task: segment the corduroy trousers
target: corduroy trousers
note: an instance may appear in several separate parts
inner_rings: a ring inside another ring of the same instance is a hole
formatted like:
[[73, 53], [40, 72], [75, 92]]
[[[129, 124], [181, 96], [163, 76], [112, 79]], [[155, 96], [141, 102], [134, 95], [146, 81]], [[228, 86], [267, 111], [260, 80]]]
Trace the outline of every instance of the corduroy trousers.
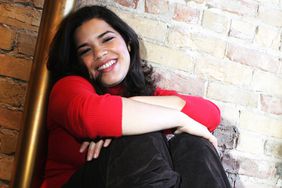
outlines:
[[203, 138], [183, 133], [176, 135], [168, 141], [162, 133], [157, 132], [133, 136], [124, 136], [113, 140], [109, 147], [102, 149], [99, 157], [88, 162], [75, 173], [63, 187], [64, 188], [154, 188], [231, 188], [230, 184], [220, 161], [218, 153], [210, 142]]

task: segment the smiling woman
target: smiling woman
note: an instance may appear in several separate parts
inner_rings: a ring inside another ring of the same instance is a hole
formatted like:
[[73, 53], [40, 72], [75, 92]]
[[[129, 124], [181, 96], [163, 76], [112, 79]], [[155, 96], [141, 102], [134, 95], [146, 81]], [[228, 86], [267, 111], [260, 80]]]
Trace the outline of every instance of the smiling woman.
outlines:
[[[154, 69], [140, 58], [138, 35], [123, 21], [115, 14], [107, 8], [99, 6], [91, 6], [82, 8], [64, 19], [53, 41], [49, 55], [48, 66], [53, 78], [53, 85], [49, 100], [47, 122], [49, 132], [48, 139], [48, 152], [45, 170], [45, 177], [42, 187], [62, 187], [67, 188], [72, 187], [125, 188], [123, 187], [145, 188], [149, 187], [160, 188], [212, 187], [217, 188], [230, 187], [228, 180], [221, 164], [216, 150], [217, 140], [211, 133], [218, 125], [220, 121], [220, 112], [217, 106], [211, 102], [200, 97], [183, 95], [156, 87], [152, 74]], [[167, 134], [173, 135], [172, 139], [167, 139]]]
[[111, 87], [117, 85], [124, 79], [127, 74], [129, 68], [130, 60], [129, 52], [126, 44], [121, 35], [108, 24], [103, 20], [94, 18], [86, 22], [82, 25], [76, 29], [75, 36], [75, 40], [77, 47], [77, 52], [80, 60], [87, 68], [91, 77], [96, 80], [98, 79], [101, 84], [107, 87]]

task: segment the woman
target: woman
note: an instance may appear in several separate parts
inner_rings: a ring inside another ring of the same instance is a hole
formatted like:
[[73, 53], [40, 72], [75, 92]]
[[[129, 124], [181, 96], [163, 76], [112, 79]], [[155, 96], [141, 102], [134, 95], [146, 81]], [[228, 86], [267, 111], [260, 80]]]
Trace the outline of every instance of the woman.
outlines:
[[[53, 81], [53, 86], [49, 100], [47, 123], [49, 132], [47, 157], [45, 177], [42, 187], [102, 187], [113, 188], [128, 187], [132, 188], [167, 187], [230, 187], [215, 148], [217, 144], [216, 138], [209, 132], [214, 130], [220, 121], [220, 113], [218, 108], [208, 100], [198, 97], [180, 95], [175, 92], [156, 88], [152, 73], [152, 68], [140, 59], [138, 36], [130, 27], [111, 11], [104, 7], [96, 6], [82, 8], [76, 12], [71, 14], [63, 20], [53, 41], [49, 56], [48, 65]], [[177, 134], [168, 141], [165, 136], [173, 131]], [[89, 144], [88, 155], [84, 152]]]

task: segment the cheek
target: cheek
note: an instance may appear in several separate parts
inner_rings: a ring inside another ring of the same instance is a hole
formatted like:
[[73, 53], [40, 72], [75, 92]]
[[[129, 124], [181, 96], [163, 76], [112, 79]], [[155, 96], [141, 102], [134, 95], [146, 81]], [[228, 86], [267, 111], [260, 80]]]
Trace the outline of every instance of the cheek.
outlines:
[[81, 63], [88, 69], [90, 69], [92, 65], [92, 58], [88, 56], [84, 56], [86, 57], [80, 58]]

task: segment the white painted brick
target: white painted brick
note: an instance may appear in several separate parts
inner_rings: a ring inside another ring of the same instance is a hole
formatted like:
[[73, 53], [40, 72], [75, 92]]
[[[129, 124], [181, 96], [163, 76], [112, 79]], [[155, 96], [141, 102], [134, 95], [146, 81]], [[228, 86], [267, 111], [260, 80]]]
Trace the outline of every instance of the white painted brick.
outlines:
[[265, 144], [264, 151], [266, 155], [271, 156], [272, 156], [282, 159], [282, 140], [280, 139], [281, 140], [277, 139], [273, 139], [271, 138], [267, 140]]
[[233, 19], [231, 22], [231, 26], [229, 35], [232, 37], [238, 38], [240, 39], [252, 41], [255, 35], [256, 27], [256, 25], [252, 23], [247, 22], [243, 20], [241, 20]]
[[271, 113], [278, 115], [282, 115], [282, 98], [276, 98], [271, 96], [261, 95], [260, 100], [260, 109], [263, 111]]
[[192, 41], [191, 40], [191, 34], [187, 29], [183, 28], [177, 28], [175, 27], [170, 30], [168, 34], [168, 46], [173, 46], [179, 48], [190, 48], [191, 46]]
[[258, 4], [256, 1], [252, 0], [206, 0], [209, 5], [222, 9], [222, 10], [230, 12], [234, 14], [245, 16], [256, 16], [257, 14]]
[[252, 67], [256, 67], [256, 68], [271, 72], [277, 72], [279, 68], [280, 64], [280, 62], [277, 57], [275, 57], [271, 55], [254, 49], [244, 47], [240, 45], [237, 45], [229, 43], [227, 46], [226, 55], [226, 57], [232, 61], [238, 62], [242, 64], [248, 65]]
[[240, 174], [237, 180], [234, 188], [281, 188], [278, 186], [279, 187], [275, 186], [275, 185], [277, 181], [277, 178], [263, 179], [261, 179], [254, 177], [247, 176], [241, 175]]
[[229, 163], [230, 159], [234, 162], [235, 160], [239, 165], [237, 166], [238, 170], [238, 174], [246, 176], [249, 176], [262, 179], [270, 179], [275, 177], [276, 173], [276, 163], [273, 161], [271, 161], [261, 158], [260, 155], [249, 155], [251, 154], [246, 155], [245, 153], [235, 150], [233, 150], [229, 152], [229, 161], [225, 161], [223, 158], [224, 162], [224, 163], [228, 162], [228, 166], [233, 165]]
[[282, 11], [281, 9], [273, 8], [262, 6], [259, 10], [259, 16], [258, 16], [262, 21], [266, 23], [277, 27], [281, 27], [282, 25], [282, 21], [281, 16], [282, 18]]
[[263, 138], [257, 134], [253, 134], [252, 132], [241, 130], [239, 130], [240, 134], [239, 135], [239, 139], [238, 144], [236, 149], [240, 151], [246, 152], [248, 153], [259, 154], [263, 154], [264, 152], [264, 144], [265, 142]]
[[172, 67], [173, 68], [184, 70], [188, 72], [193, 72], [194, 66], [193, 58], [188, 54], [184, 52], [169, 48], [154, 44], [148, 42], [144, 42], [147, 54], [145, 56], [145, 52], [143, 50], [142, 57], [150, 61], [160, 64]]
[[236, 126], [239, 122], [239, 108], [235, 106], [237, 105], [232, 104], [224, 103], [218, 101], [214, 101], [213, 99], [213, 101], [219, 108], [221, 112], [221, 124], [225, 126]]
[[280, 43], [280, 30], [277, 28], [269, 26], [264, 25], [260, 25], [258, 28], [258, 29], [257, 33], [255, 37], [255, 41], [257, 44], [267, 48], [272, 48], [278, 50]]
[[146, 18], [136, 15], [124, 13], [119, 13], [119, 16], [135, 30], [141, 37], [150, 38], [150, 39], [162, 42], [165, 40], [167, 32], [167, 25], [164, 23], [160, 21], [157, 21]]
[[226, 34], [227, 33], [229, 28], [230, 22], [229, 18], [228, 18], [223, 15], [221, 15], [217, 13], [213, 12], [209, 10], [205, 10], [203, 15], [202, 26], [205, 28], [209, 29], [218, 33]]
[[258, 95], [245, 89], [243, 89], [230, 85], [223, 84], [215, 82], [213, 82], [209, 84], [207, 93], [207, 97], [213, 99], [220, 101], [225, 102], [236, 104], [244, 106], [255, 107], [257, 106]]
[[243, 110], [245, 111], [241, 111], [240, 118], [240, 123], [239, 125], [240, 129], [244, 129], [258, 133], [263, 135], [276, 137], [278, 138], [282, 138], [282, 117], [279, 117], [275, 118], [272, 116], [268, 116], [262, 113], [251, 111]]
[[265, 94], [273, 96], [282, 96], [282, 78], [280, 78], [277, 76], [268, 72], [267, 72], [256, 70], [254, 73], [252, 88], [256, 91], [262, 92]]
[[279, 0], [256, 0], [259, 2], [264, 6], [271, 6], [269, 5], [273, 6], [277, 6], [278, 5], [279, 7]]
[[190, 47], [194, 50], [201, 51], [207, 53], [216, 57], [223, 58], [224, 56], [225, 51], [226, 47], [226, 42], [218, 38], [210, 37], [212, 36], [207, 36], [200, 34], [196, 33], [192, 33], [191, 38], [191, 42]]
[[244, 86], [248, 86], [251, 83], [252, 79], [252, 73], [253, 71], [251, 67], [244, 65], [236, 63], [230, 61], [226, 62], [220, 61], [218, 59], [202, 55], [197, 59], [196, 58], [195, 70], [195, 74], [202, 78], [210, 80], [217, 80], [221, 81], [225, 83], [230, 83], [234, 85]]
[[168, 70], [168, 69], [161, 66], [157, 67], [155, 67], [155, 71], [157, 74], [158, 86], [165, 89], [170, 89], [175, 90], [180, 93], [186, 94], [190, 94], [200, 96], [204, 96], [205, 86], [205, 81], [202, 80], [198, 78], [192, 77], [184, 73], [181, 73], [177, 71]]

